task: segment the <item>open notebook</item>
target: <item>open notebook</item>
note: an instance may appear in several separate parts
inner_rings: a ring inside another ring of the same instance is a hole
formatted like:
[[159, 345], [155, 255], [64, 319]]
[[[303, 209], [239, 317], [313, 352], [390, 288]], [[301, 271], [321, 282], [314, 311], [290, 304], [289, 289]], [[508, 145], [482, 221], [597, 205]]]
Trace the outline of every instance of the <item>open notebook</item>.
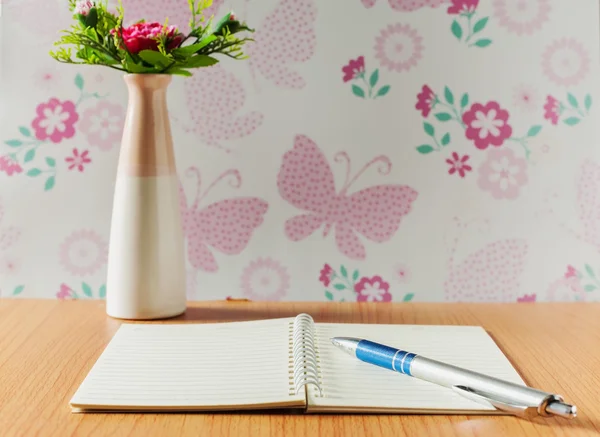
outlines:
[[340, 351], [331, 344], [330, 338], [336, 336], [362, 337], [520, 384], [525, 384], [510, 363], [488, 334], [481, 327], [451, 326], [345, 324], [314, 323], [310, 315], [302, 314], [297, 317], [245, 322], [206, 324], [122, 324], [71, 400], [72, 411], [181, 411], [300, 408], [310, 412], [379, 412], [496, 414], [496, 410], [464, 398], [448, 389], [362, 362]]

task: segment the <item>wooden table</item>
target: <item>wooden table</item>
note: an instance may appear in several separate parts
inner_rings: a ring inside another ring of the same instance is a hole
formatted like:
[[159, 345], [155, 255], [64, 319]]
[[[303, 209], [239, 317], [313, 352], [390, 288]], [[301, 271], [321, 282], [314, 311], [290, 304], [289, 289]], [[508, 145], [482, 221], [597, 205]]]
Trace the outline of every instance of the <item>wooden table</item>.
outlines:
[[261, 303], [217, 302], [191, 304], [184, 316], [166, 322], [209, 322], [295, 316], [301, 312], [311, 313], [317, 322], [340, 322], [434, 324], [472, 324], [484, 326], [512, 361], [529, 385], [562, 394], [579, 408], [579, 417], [570, 421], [558, 418], [542, 418], [531, 421], [505, 416], [336, 415], [260, 414], [72, 414], [67, 403], [121, 323], [106, 316], [103, 301], [0, 300], [0, 436], [170, 436], [284, 436], [470, 436], [567, 436], [600, 435], [600, 304], [588, 303], [550, 304], [418, 304], [290, 303]]

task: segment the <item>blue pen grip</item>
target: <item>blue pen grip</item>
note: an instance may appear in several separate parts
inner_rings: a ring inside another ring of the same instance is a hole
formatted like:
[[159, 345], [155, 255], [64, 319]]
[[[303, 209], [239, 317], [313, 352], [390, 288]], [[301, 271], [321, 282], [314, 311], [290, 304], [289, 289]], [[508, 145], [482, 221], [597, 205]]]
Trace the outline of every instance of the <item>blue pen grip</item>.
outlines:
[[361, 360], [384, 368], [402, 373], [411, 376], [410, 366], [412, 361], [416, 355], [405, 351], [379, 344], [366, 340], [362, 340], [357, 344], [356, 357]]

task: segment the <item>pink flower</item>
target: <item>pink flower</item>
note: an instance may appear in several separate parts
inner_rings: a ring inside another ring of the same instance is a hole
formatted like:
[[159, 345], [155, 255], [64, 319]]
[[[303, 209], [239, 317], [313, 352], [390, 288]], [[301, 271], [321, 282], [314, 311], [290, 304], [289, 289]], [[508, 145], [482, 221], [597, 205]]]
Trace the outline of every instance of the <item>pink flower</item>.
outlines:
[[525, 159], [515, 157], [514, 152], [507, 147], [502, 149], [493, 149], [488, 152], [487, 159], [479, 169], [478, 185], [482, 190], [490, 192], [495, 199], [513, 199], [517, 197], [521, 188], [528, 180], [526, 172], [527, 165]]
[[576, 269], [571, 265], [567, 265], [567, 270], [564, 275], [565, 278], [578, 278], [578, 273]]
[[452, 5], [448, 7], [447, 12], [449, 14], [469, 14], [474, 13], [478, 5], [479, 0], [450, 0]]
[[270, 258], [260, 258], [251, 262], [242, 273], [241, 282], [242, 293], [250, 299], [260, 301], [277, 301], [282, 299], [288, 291], [290, 284], [290, 278], [286, 268], [276, 261]]
[[80, 230], [74, 232], [64, 240], [60, 248], [59, 257], [59, 261], [67, 272], [77, 276], [84, 276], [91, 275], [97, 272], [100, 268], [106, 264], [108, 252], [107, 244], [103, 237], [91, 230]]
[[343, 74], [344, 72], [343, 81], [346, 82], [358, 78], [364, 75], [365, 69], [364, 56], [360, 56], [355, 60], [350, 60], [348, 64], [342, 68]]
[[435, 104], [436, 100], [436, 96], [432, 89], [428, 85], [423, 85], [421, 92], [417, 96], [417, 102], [415, 106], [416, 109], [421, 111], [423, 117], [427, 117]]
[[323, 283], [323, 285], [327, 287], [330, 283], [334, 272], [330, 265], [329, 264], [325, 264], [323, 268], [320, 272], [319, 281]]
[[553, 125], [557, 125], [559, 120], [560, 114], [560, 102], [552, 96], [548, 95], [546, 102], [544, 106], [545, 113], [544, 114], [544, 118], [550, 121]]
[[529, 86], [523, 85], [515, 89], [514, 95], [514, 102], [515, 106], [519, 107], [523, 110], [527, 112], [534, 112], [538, 109], [539, 101], [539, 97], [535, 90]]
[[15, 160], [9, 155], [0, 156], [0, 172], [4, 172], [9, 176], [16, 174], [21, 173], [23, 170], [19, 163]]
[[536, 300], [536, 293], [528, 295], [526, 294], [521, 297], [518, 297], [517, 300], [518, 303], [528, 303], [535, 302]]
[[389, 292], [389, 283], [385, 282], [380, 276], [375, 276], [371, 278], [363, 277], [354, 287], [355, 292], [358, 293], [357, 298], [357, 302], [390, 302], [392, 298], [391, 294]]
[[37, 117], [33, 120], [32, 125], [35, 131], [36, 139], [43, 140], [49, 139], [54, 143], [59, 143], [65, 138], [72, 138], [75, 134], [75, 130], [74, 125], [79, 118], [75, 105], [72, 101], [67, 101], [61, 102], [56, 98], [52, 98], [46, 103], [42, 103], [36, 107]]
[[87, 150], [83, 151], [80, 155], [78, 149], [74, 148], [73, 151], [73, 156], [65, 158], [65, 160], [69, 165], [68, 170], [72, 170], [76, 167], [80, 172], [84, 172], [84, 165], [91, 163], [91, 159], [88, 157], [89, 151]]
[[507, 110], [502, 109], [498, 103], [494, 101], [490, 101], [485, 105], [478, 103], [474, 103], [469, 110], [463, 114], [463, 121], [466, 125], [466, 129], [465, 133], [467, 138], [473, 140], [477, 148], [482, 150], [486, 149], [489, 145], [499, 146], [512, 135], [512, 128], [508, 123], [509, 114]]
[[499, 25], [518, 35], [529, 35], [541, 29], [542, 25], [549, 20], [550, 10], [551, 12], [550, 0], [493, 0], [492, 5], [494, 9], [494, 13]]
[[[151, 50], [158, 51], [158, 38], [162, 35], [167, 35], [167, 40], [166, 47], [171, 50], [175, 48], [183, 41], [184, 37], [178, 30], [176, 26], [165, 26], [158, 22], [151, 22], [147, 23], [138, 23], [122, 29], [122, 35], [123, 41], [128, 51], [134, 54], [136, 54], [144, 50]], [[115, 33], [114, 28], [111, 33]]]
[[403, 264], [397, 264], [394, 268], [394, 275], [396, 279], [397, 282], [402, 283], [406, 283], [410, 281], [411, 275], [410, 270]]
[[375, 43], [376, 57], [380, 62], [383, 67], [393, 71], [400, 72], [407, 71], [416, 66], [418, 62], [422, 57], [423, 45], [423, 38], [418, 34], [417, 30], [408, 25], [397, 23], [388, 26], [382, 30]]
[[586, 293], [578, 277], [571, 277], [569, 278], [562, 278], [551, 283], [546, 293], [546, 301], [586, 301], [587, 299]]
[[472, 167], [465, 162], [469, 159], [469, 155], [465, 155], [461, 158], [456, 152], [452, 152], [452, 159], [447, 159], [446, 161], [450, 166], [448, 173], [451, 175], [457, 172], [461, 178], [465, 177], [466, 172], [472, 171]]
[[74, 12], [76, 14], [86, 16], [88, 15], [90, 10], [95, 7], [94, 3], [92, 1], [88, 0], [82, 0], [77, 2]]
[[81, 131], [85, 133], [89, 144], [97, 147], [104, 151], [108, 151], [118, 144], [121, 139], [124, 123], [124, 112], [123, 107], [119, 104], [109, 102], [101, 99], [95, 107], [88, 109], [84, 112], [80, 127]]
[[544, 74], [552, 81], [557, 84], [563, 86], [573, 86], [579, 84], [587, 75], [590, 69], [590, 60], [588, 52], [580, 42], [572, 38], [564, 38], [555, 41], [547, 47], [542, 56], [542, 66]]
[[63, 284], [60, 285], [60, 291], [56, 293], [56, 297], [60, 300], [64, 300], [71, 299], [73, 298], [73, 294], [72, 296], [73, 291], [70, 287], [63, 283]]

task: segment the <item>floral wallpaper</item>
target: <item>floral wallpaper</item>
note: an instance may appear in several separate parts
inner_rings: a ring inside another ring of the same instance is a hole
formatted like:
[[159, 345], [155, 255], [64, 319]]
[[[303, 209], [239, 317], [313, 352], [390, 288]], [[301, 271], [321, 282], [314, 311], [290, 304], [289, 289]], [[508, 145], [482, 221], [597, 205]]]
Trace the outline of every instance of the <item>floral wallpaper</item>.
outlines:
[[[247, 62], [227, 60], [187, 78], [175, 78], [169, 89], [169, 104], [181, 190], [181, 208], [186, 238], [188, 295], [191, 300], [227, 299], [371, 302], [444, 301], [524, 302], [600, 300], [600, 161], [598, 113], [599, 89], [599, 4], [595, 1], [568, 2], [555, 0], [214, 0], [210, 13], [223, 13], [232, 8], [256, 29]], [[58, 31], [70, 22], [64, 0], [1, 0], [0, 53], [0, 298], [104, 299], [112, 197], [127, 98], [124, 82], [118, 71], [56, 64], [47, 54]], [[129, 22], [143, 16], [162, 21], [167, 10], [171, 23], [187, 28], [187, 0], [123, 0]]]

